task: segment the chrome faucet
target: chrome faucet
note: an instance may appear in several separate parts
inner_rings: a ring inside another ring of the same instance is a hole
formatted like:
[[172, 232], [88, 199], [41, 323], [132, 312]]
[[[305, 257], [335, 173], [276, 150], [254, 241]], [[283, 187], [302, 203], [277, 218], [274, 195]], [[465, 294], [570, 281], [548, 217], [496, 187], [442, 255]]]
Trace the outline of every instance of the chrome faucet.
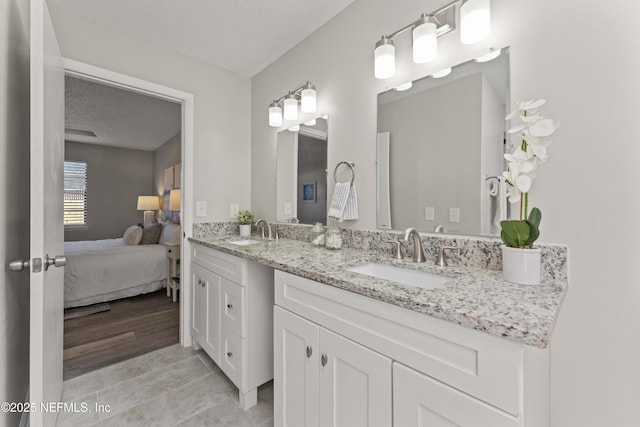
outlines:
[[414, 228], [407, 228], [405, 232], [404, 240], [409, 240], [410, 237], [413, 237], [414, 248], [413, 259], [414, 262], [426, 262], [426, 257], [422, 243], [421, 237], [418, 231]]
[[292, 223], [298, 224], [299, 223], [299, 219], [296, 217], [292, 217], [290, 218], [285, 222]]
[[445, 250], [457, 250], [459, 254], [459, 248], [456, 246], [447, 246], [443, 245], [438, 249], [438, 253], [437, 258], [435, 262], [435, 265], [442, 267], [446, 267], [448, 264], [446, 260], [445, 254]]
[[256, 228], [256, 232], [261, 227], [262, 232], [261, 233], [263, 239], [265, 236], [265, 227], [266, 225], [268, 237], [267, 235], [268, 240], [272, 240], [273, 239], [272, 230], [270, 225], [266, 220], [262, 219], [257, 219], [255, 224]]

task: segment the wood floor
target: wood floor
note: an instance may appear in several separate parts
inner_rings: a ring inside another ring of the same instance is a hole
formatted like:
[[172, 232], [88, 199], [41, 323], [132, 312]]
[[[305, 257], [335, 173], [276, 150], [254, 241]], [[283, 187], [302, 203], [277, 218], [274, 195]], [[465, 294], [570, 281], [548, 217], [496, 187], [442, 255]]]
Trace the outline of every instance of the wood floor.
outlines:
[[86, 316], [64, 321], [64, 381], [88, 372], [174, 344], [179, 342], [179, 303], [173, 303], [171, 298], [166, 296], [165, 289], [152, 293], [110, 302], [110, 310]]

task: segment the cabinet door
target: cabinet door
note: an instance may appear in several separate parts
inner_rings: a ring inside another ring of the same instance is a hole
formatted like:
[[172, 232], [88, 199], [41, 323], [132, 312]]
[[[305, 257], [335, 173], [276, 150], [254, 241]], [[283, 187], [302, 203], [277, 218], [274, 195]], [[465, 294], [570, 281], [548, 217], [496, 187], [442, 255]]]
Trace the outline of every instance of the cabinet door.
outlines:
[[320, 363], [319, 352], [319, 326], [278, 307], [274, 307], [274, 425], [281, 427], [317, 427], [319, 418], [318, 409], [319, 396], [318, 381]]
[[448, 427], [471, 426], [514, 427], [520, 425], [514, 417], [474, 398], [397, 362], [393, 362], [393, 427]]
[[219, 364], [220, 356], [219, 342], [220, 320], [219, 294], [220, 290], [220, 276], [205, 269], [196, 264], [192, 264], [192, 284], [193, 288], [192, 297], [192, 334], [198, 343], [207, 353], [217, 365]]
[[343, 427], [387, 427], [392, 425], [392, 360], [361, 345], [323, 328], [320, 328], [320, 426]]

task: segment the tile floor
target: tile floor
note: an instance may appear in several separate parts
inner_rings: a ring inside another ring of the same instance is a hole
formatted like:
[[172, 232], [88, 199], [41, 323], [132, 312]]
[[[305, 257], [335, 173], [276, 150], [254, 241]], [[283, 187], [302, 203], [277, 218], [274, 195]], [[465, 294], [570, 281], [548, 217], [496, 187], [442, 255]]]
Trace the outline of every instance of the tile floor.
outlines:
[[238, 408], [238, 393], [236, 388], [204, 352], [182, 347], [177, 344], [147, 354], [79, 376], [64, 382], [62, 399], [70, 410], [61, 412], [58, 417], [57, 427], [120, 426], [204, 426], [273, 427], [273, 390], [272, 381], [258, 388], [258, 405], [245, 412]]

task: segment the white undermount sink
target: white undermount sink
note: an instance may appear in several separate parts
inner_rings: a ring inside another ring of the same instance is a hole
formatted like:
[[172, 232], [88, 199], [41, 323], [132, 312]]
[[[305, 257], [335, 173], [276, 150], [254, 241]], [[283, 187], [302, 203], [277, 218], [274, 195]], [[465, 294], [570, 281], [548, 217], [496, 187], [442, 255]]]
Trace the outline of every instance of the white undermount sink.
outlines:
[[231, 241], [227, 242], [229, 243], [240, 246], [246, 246], [259, 243], [261, 242], [257, 240], [245, 239], [246, 240], [241, 240]]
[[451, 279], [441, 276], [419, 271], [400, 268], [383, 264], [371, 263], [349, 268], [346, 270], [367, 275], [378, 278], [392, 281], [408, 285], [420, 287], [426, 289], [433, 289], [442, 287]]

